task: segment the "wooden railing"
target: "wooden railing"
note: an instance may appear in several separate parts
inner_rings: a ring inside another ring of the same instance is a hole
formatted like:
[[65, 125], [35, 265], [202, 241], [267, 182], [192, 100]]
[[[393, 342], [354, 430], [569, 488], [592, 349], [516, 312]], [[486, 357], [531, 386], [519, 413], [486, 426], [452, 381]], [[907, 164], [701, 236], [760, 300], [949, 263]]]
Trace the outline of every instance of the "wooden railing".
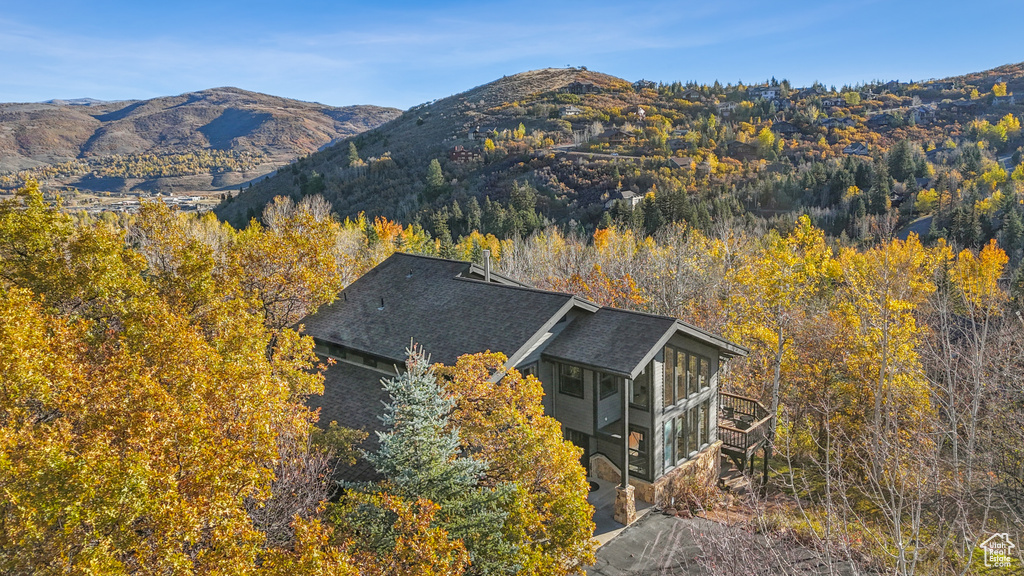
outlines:
[[774, 431], [774, 419], [769, 413], [756, 399], [720, 392], [719, 397], [719, 438], [727, 448], [746, 453], [750, 448], [755, 448], [771, 436]]

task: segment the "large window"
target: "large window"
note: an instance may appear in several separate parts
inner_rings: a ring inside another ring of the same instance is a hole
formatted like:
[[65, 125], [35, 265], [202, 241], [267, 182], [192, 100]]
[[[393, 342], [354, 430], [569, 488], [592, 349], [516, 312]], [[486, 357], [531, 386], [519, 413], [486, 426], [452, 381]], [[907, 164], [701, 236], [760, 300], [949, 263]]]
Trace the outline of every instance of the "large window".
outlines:
[[630, 426], [629, 431], [628, 445], [629, 449], [629, 469], [631, 473], [644, 478], [649, 478], [649, 442], [647, 429], [639, 427]]
[[665, 363], [664, 370], [665, 374], [664, 407], [669, 408], [684, 401], [692, 395], [707, 388], [710, 384], [709, 377], [709, 359], [698, 355], [686, 352], [673, 346], [666, 346], [664, 352]]
[[611, 397], [618, 393], [619, 389], [620, 378], [612, 375], [602, 373], [600, 374], [599, 389], [599, 396], [601, 400]]
[[708, 444], [710, 441], [710, 400], [706, 400], [701, 406], [701, 424], [700, 437], [701, 445]]
[[580, 398], [584, 398], [583, 370], [579, 367], [565, 364], [560, 364], [559, 373], [559, 389], [562, 394], [573, 396]]
[[638, 377], [633, 380], [630, 392], [629, 404], [633, 407], [645, 410], [649, 409], [651, 382], [654, 369], [653, 361], [647, 365]]

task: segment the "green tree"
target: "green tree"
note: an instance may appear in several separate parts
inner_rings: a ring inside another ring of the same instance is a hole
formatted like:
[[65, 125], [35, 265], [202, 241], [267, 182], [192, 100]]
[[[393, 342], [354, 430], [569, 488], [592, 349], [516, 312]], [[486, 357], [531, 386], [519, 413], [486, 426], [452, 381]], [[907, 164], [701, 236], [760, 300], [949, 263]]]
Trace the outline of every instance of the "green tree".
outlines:
[[[472, 574], [496, 574], [515, 573], [519, 567], [514, 564], [517, 550], [506, 538], [503, 530], [507, 516], [505, 510], [514, 494], [514, 485], [501, 482], [488, 486], [481, 483], [489, 465], [484, 461], [460, 454], [461, 437], [458, 430], [448, 426], [455, 401], [438, 381], [424, 351], [414, 346], [409, 350], [405, 371], [394, 378], [383, 380], [383, 387], [390, 397], [382, 420], [386, 431], [378, 433], [380, 444], [376, 452], [367, 454], [367, 459], [385, 479], [381, 485], [364, 487], [369, 492], [381, 491], [409, 500], [426, 499], [440, 506], [434, 521], [451, 537], [462, 541], [470, 555]], [[378, 534], [378, 545], [389, 546], [393, 540], [388, 530]]]
[[435, 195], [439, 193], [445, 187], [445, 180], [443, 172], [439, 162], [437, 159], [432, 159], [428, 166], [426, 178], [426, 183], [429, 191]]
[[357, 148], [354, 142], [350, 141], [348, 148], [348, 162], [349, 166], [355, 166], [360, 164], [361, 160], [358, 154]]

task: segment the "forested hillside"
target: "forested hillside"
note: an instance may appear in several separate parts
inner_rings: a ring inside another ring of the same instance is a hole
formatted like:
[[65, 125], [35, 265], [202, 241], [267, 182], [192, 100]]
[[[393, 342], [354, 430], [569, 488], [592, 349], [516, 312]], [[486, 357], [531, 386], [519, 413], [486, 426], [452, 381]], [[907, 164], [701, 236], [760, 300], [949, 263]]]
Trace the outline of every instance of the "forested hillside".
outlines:
[[975, 248], [996, 237], [1018, 258], [1022, 233], [1020, 205], [1014, 201], [1024, 177], [1020, 164], [1020, 105], [1013, 92], [1024, 88], [1024, 67], [1015, 65], [966, 76], [925, 82], [893, 81], [854, 86], [799, 88], [775, 79], [755, 85], [715, 85], [634, 83], [581, 69], [546, 69], [507, 77], [464, 93], [412, 108], [396, 121], [302, 159], [217, 209], [219, 216], [241, 226], [276, 195], [323, 194], [339, 214], [352, 217], [361, 212], [419, 224], [434, 235], [458, 237], [474, 229], [500, 236], [525, 235], [551, 222], [590, 230], [618, 222], [652, 233], [668, 223], [684, 222], [708, 232], [714, 223], [732, 221], [783, 227], [804, 212], [830, 235], [860, 242], [883, 230], [890, 234], [923, 217], [914, 227], [928, 240], [943, 237]]
[[399, 115], [397, 110], [373, 106], [335, 107], [266, 95], [233, 88], [217, 88], [175, 96], [136, 101], [103, 102], [88, 99], [39, 103], [0, 104], [0, 189], [10, 190], [23, 186], [28, 177], [40, 181], [45, 190], [69, 187], [111, 192], [135, 191], [145, 193], [174, 190], [215, 190], [249, 180], [330, 143], [371, 129]]

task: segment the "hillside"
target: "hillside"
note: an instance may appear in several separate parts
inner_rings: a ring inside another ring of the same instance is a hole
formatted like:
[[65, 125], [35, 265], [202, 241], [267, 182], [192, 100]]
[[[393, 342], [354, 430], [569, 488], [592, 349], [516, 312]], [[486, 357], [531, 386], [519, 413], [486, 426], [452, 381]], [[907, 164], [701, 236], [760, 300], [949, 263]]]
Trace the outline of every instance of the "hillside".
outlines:
[[635, 83], [582, 69], [546, 69], [509, 76], [461, 94], [412, 108], [396, 120], [302, 159], [216, 208], [221, 218], [241, 227], [275, 196], [322, 194], [342, 217], [364, 213], [419, 224], [437, 238], [457, 238], [475, 229], [501, 237], [527, 234], [551, 222], [588, 230], [618, 222], [653, 234], [663, 225], [681, 221], [708, 231], [717, 222], [784, 228], [805, 212], [830, 234], [856, 242], [902, 229], [972, 247], [996, 237], [1016, 256], [1024, 243], [1021, 208], [1024, 191], [1020, 121], [1024, 105], [1013, 93], [1024, 93], [1024, 65], [1012, 65], [959, 77], [921, 82], [893, 81], [842, 87], [816, 85], [800, 88], [775, 79], [756, 85], [715, 85]]
[[[98, 191], [122, 192], [191, 191], [218, 190], [248, 181], [327, 144], [374, 128], [398, 115], [398, 110], [373, 106], [333, 107], [250, 92], [234, 88], [217, 88], [179, 95], [136, 101], [104, 102], [90, 99], [54, 100], [44, 103], [0, 104], [0, 174], [6, 174], [0, 185], [6, 188], [17, 187], [26, 176], [38, 177], [49, 189], [70, 186]], [[203, 151], [212, 154], [212, 158], [203, 158]]]

